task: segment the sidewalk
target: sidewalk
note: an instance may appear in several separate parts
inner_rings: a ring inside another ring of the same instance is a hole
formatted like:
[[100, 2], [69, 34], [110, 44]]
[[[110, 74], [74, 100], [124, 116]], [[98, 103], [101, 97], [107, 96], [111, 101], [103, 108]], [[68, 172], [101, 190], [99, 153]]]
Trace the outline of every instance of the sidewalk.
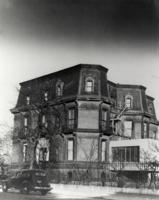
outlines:
[[[149, 196], [156, 196], [156, 198], [159, 198], [159, 190], [155, 190], [155, 191], [147, 189], [143, 189], [127, 188], [108, 187], [96, 186], [75, 185], [73, 185], [55, 184], [52, 184], [53, 190], [50, 192], [56, 194], [58, 197], [63, 198], [82, 198], [101, 197], [107, 197], [110, 199], [109, 197], [113, 197], [115, 194], [115, 197], [117, 193], [124, 194], [125, 194], [125, 197], [131, 194], [131, 195], [135, 196], [134, 195], [140, 196], [139, 195], [143, 196], [143, 199], [147, 194], [147, 198], [149, 194]], [[146, 199], [150, 199], [152, 198], [148, 198]], [[114, 198], [110, 198], [112, 199]]]

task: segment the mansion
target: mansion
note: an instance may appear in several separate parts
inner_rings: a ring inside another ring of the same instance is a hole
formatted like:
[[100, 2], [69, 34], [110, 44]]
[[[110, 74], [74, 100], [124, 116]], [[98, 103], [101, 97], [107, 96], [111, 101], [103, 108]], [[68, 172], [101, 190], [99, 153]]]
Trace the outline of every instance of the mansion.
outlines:
[[[19, 165], [33, 162], [37, 164], [46, 163], [48, 167], [66, 173], [71, 170], [70, 164], [80, 164], [80, 168], [83, 170], [87, 169], [87, 163], [96, 163], [96, 168], [101, 164], [117, 162], [130, 163], [138, 163], [146, 161], [147, 151], [151, 157], [151, 147], [158, 143], [158, 127], [159, 123], [156, 118], [154, 103], [154, 98], [146, 94], [146, 87], [139, 85], [120, 84], [110, 81], [107, 77], [108, 69], [100, 65], [84, 64], [80, 64], [75, 66], [30, 80], [20, 83], [19, 96], [15, 107], [11, 111], [14, 116], [13, 154], [13, 161]], [[135, 166], [131, 166], [127, 165], [125, 170], [136, 170]]]

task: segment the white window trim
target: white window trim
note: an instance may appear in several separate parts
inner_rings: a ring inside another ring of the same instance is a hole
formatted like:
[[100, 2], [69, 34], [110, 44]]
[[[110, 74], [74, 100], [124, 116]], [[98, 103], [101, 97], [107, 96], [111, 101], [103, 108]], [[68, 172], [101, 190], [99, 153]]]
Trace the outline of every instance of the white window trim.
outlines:
[[[94, 79], [91, 77], [87, 77], [85, 81], [85, 92], [90, 93], [94, 92]], [[88, 82], [92, 82], [92, 85], [90, 86], [87, 85]], [[88, 90], [89, 87], [90, 90]]]
[[[133, 97], [130, 95], [126, 95], [125, 98], [125, 106], [129, 109], [133, 108]], [[128, 107], [127, 105], [127, 100], [130, 99], [130, 102]]]

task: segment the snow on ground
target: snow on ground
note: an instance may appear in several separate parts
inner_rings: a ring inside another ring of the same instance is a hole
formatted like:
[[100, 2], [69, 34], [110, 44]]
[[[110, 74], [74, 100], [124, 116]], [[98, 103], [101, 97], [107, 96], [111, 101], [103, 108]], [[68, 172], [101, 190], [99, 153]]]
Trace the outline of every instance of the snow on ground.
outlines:
[[54, 194], [59, 198], [63, 199], [74, 198], [86, 198], [95, 197], [108, 196], [115, 193], [114, 191], [110, 190], [108, 189], [110, 188], [103, 187], [91, 186], [73, 185], [52, 184], [51, 187], [52, 185], [53, 190], [50, 192]]

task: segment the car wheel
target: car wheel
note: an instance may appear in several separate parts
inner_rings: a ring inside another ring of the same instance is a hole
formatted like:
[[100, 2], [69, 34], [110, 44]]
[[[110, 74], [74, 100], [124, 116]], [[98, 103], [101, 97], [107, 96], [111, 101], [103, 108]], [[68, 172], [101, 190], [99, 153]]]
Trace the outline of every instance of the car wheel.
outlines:
[[29, 194], [30, 190], [29, 188], [30, 188], [28, 184], [25, 183], [25, 185], [24, 183], [20, 191], [20, 192], [24, 194]]
[[2, 190], [3, 192], [7, 192], [8, 190], [8, 188], [7, 183], [3, 182], [5, 183], [2, 183]]
[[47, 193], [47, 191], [43, 190], [41, 191], [41, 195], [46, 195]]

